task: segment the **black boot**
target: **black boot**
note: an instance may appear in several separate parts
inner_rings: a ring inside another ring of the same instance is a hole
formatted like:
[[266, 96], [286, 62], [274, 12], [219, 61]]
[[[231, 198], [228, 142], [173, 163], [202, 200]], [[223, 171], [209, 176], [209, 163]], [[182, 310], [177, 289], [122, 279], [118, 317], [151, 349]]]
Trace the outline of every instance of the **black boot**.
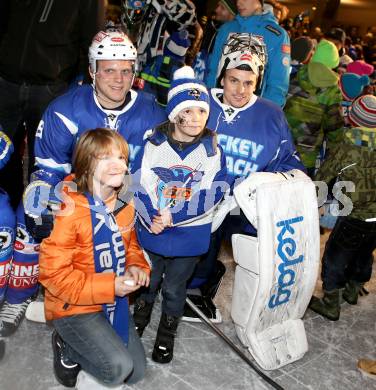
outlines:
[[214, 299], [221, 284], [225, 273], [226, 272], [226, 268], [224, 264], [220, 261], [218, 259], [216, 262], [215, 268], [215, 272], [210, 277], [206, 283], [202, 286], [200, 288], [202, 295], [202, 296], [207, 297]]
[[170, 316], [162, 313], [159, 325], [155, 343], [152, 355], [152, 359], [156, 362], [164, 364], [164, 363], [168, 363], [172, 360], [173, 356], [174, 341], [179, 321], [179, 317]]
[[364, 283], [360, 283], [355, 281], [351, 281], [347, 282], [344, 290], [342, 294], [343, 299], [348, 303], [352, 305], [356, 305], [357, 303], [359, 294], [363, 287]]
[[135, 301], [134, 308], [134, 312], [133, 316], [136, 330], [139, 336], [142, 337], [144, 330], [148, 324], [149, 324], [154, 303], [149, 303], [144, 300], [139, 298]]
[[309, 305], [310, 309], [319, 314], [332, 321], [338, 321], [340, 314], [340, 295], [341, 289], [335, 289], [330, 291], [324, 291], [324, 298], [318, 298], [313, 296]]

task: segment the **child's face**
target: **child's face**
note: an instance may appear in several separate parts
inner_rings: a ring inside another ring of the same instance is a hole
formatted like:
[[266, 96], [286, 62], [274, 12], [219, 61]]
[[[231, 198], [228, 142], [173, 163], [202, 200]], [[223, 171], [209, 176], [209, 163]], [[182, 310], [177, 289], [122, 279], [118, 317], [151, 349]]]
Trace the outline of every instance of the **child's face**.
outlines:
[[204, 129], [208, 118], [208, 112], [204, 109], [200, 107], [189, 107], [181, 111], [180, 111], [175, 119], [175, 129], [172, 137], [176, 140], [184, 142], [190, 142], [194, 140]]
[[121, 186], [123, 182], [125, 174], [127, 170], [126, 158], [115, 145], [111, 150], [97, 156], [96, 160], [97, 162], [93, 174], [93, 186], [97, 191], [106, 188], [111, 189], [115, 189]]

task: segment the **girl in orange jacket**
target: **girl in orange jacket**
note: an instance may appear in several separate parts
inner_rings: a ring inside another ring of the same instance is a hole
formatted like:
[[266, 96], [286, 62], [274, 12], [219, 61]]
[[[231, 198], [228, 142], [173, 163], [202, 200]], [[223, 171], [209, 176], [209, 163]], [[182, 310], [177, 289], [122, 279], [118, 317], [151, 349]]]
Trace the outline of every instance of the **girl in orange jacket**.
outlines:
[[129, 313], [127, 295], [141, 287], [149, 284], [150, 268], [137, 241], [133, 225], [135, 213], [133, 205], [120, 200], [119, 192], [125, 191], [124, 179], [127, 168], [128, 144], [117, 132], [105, 129], [95, 129], [85, 133], [79, 140], [74, 153], [73, 162], [77, 192], [65, 194], [65, 208], [56, 216], [53, 230], [50, 236], [42, 242], [40, 252], [40, 282], [45, 286], [45, 312], [47, 320], [51, 320], [55, 330], [52, 336], [55, 374], [59, 382], [68, 387], [73, 387], [81, 380], [96, 380], [105, 385], [120, 385], [125, 381], [129, 384], [138, 381], [144, 376], [145, 364], [145, 353]]

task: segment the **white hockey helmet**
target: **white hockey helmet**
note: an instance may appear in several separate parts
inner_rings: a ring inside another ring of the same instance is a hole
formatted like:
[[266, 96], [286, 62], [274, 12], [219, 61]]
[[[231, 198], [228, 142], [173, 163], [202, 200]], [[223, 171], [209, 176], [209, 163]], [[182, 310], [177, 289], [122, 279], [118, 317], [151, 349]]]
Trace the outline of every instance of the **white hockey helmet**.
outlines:
[[261, 84], [267, 60], [266, 47], [262, 37], [247, 33], [235, 33], [230, 35], [222, 50], [222, 54], [217, 71], [217, 81], [219, 82], [223, 78], [225, 70], [237, 68], [242, 65], [248, 65], [251, 69], [258, 77], [258, 84]]
[[108, 31], [101, 31], [97, 33], [93, 39], [90, 47], [89, 48], [89, 62], [91, 70], [95, 75], [97, 69], [96, 62], [98, 60], [123, 60], [136, 61], [137, 57], [137, 51], [128, 36], [119, 30], [112, 30]]

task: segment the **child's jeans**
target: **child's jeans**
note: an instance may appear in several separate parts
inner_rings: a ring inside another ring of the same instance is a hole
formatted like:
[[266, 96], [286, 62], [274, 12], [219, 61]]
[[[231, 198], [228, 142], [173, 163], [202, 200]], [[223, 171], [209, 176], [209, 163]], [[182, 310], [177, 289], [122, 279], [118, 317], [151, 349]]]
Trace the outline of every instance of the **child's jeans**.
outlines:
[[368, 222], [348, 217], [338, 217], [336, 224], [327, 242], [323, 256], [322, 277], [324, 290], [329, 291], [336, 289], [343, 288], [346, 282], [352, 280], [363, 284], [371, 279], [373, 257], [372, 253], [376, 246], [376, 222]]
[[183, 314], [186, 297], [186, 293], [187, 281], [191, 276], [200, 257], [199, 256], [191, 257], [166, 257], [147, 251], [152, 263], [152, 269], [149, 288], [145, 293], [141, 294], [140, 298], [145, 299], [146, 302], [150, 303], [154, 302], [156, 296], [161, 283], [163, 301], [162, 304], [162, 312], [168, 315], [176, 317], [181, 317]]
[[129, 314], [129, 337], [128, 346], [125, 345], [106, 318], [103, 312], [92, 313], [75, 315], [53, 320], [53, 324], [58, 333], [66, 344], [65, 349], [66, 355], [74, 362], [79, 363], [82, 369], [107, 385], [119, 385], [125, 381], [128, 384], [135, 383], [143, 378], [145, 373], [146, 359], [144, 349], [140, 339], [135, 329], [133, 319], [131, 314]]

